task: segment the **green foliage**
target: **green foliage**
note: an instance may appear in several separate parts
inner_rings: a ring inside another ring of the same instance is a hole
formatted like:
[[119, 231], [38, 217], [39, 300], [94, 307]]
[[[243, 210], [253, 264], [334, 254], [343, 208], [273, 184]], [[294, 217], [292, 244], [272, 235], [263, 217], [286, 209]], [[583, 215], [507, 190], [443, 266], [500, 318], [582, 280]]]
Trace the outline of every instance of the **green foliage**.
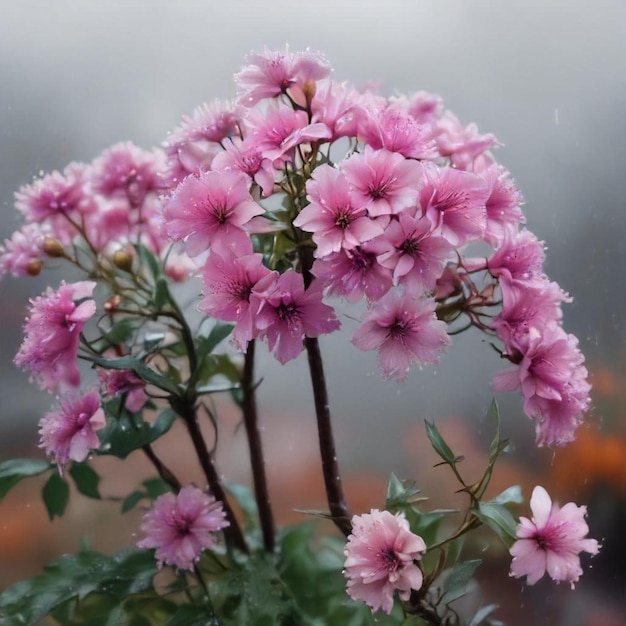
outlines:
[[[0, 597], [0, 613], [3, 617], [5, 626], [24, 626], [33, 624], [54, 612], [61, 619], [61, 623], [115, 626], [126, 624], [135, 626], [141, 623], [155, 623], [119, 619], [126, 609], [117, 605], [127, 602], [135, 594], [153, 592], [152, 581], [156, 568], [153, 552], [128, 549], [109, 557], [90, 550], [82, 550], [75, 556], [65, 556], [45, 566], [43, 573], [32, 579], [20, 582], [7, 589]], [[163, 606], [160, 600], [155, 607]]]
[[64, 514], [69, 498], [70, 489], [68, 483], [58, 473], [52, 473], [43, 487], [42, 492], [42, 498], [47, 510], [50, 520], [54, 519], [55, 516], [61, 516]]
[[47, 461], [36, 459], [11, 459], [0, 463], [0, 501], [4, 498], [9, 491], [24, 478], [39, 475], [55, 467]]
[[99, 475], [87, 463], [73, 463], [70, 467], [69, 472], [79, 492], [88, 497], [94, 499], [101, 499], [98, 487], [100, 479]]
[[442, 458], [445, 463], [453, 465], [463, 459], [461, 457], [457, 457], [452, 451], [439, 432], [434, 423], [425, 421], [427, 435], [432, 446], [436, 453]]
[[159, 496], [171, 490], [170, 486], [161, 479], [159, 478], [151, 478], [142, 482], [144, 489], [134, 491], [125, 498], [122, 504], [121, 511], [123, 514], [133, 509], [142, 499], [147, 499], [151, 501], [155, 499]]
[[440, 602], [446, 606], [450, 603], [466, 594], [476, 568], [481, 564], [482, 560], [468, 560], [457, 564], [447, 577], [443, 586], [443, 594]]
[[100, 440], [100, 453], [112, 455], [122, 459], [126, 458], [131, 452], [155, 441], [169, 430], [176, 418], [176, 413], [170, 409], [163, 410], [152, 425], [145, 421], [138, 415], [129, 413], [124, 410], [118, 415], [119, 403], [115, 401], [103, 405], [107, 416], [107, 425], [97, 433]]

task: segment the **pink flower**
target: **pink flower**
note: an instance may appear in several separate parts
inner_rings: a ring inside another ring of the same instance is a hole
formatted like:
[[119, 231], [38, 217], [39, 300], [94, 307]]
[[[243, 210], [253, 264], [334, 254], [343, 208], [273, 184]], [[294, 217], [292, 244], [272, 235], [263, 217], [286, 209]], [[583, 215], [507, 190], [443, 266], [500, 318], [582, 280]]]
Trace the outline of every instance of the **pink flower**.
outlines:
[[129, 412], [137, 412], [144, 406], [148, 399], [148, 396], [145, 391], [145, 382], [130, 370], [118, 370], [98, 368], [98, 376], [103, 393], [111, 398], [125, 395], [124, 405]]
[[240, 102], [245, 106], [251, 107], [262, 99], [276, 97], [283, 93], [289, 93], [299, 105], [306, 106], [305, 90], [309, 81], [315, 81], [325, 77], [330, 73], [331, 69], [326, 58], [320, 53], [308, 50], [294, 53], [288, 51], [282, 52], [266, 50], [262, 53], [251, 54], [246, 57], [247, 64], [234, 78], [240, 89]]
[[4, 275], [9, 273], [14, 276], [36, 275], [42, 267], [42, 254], [41, 246], [45, 237], [39, 224], [30, 223], [23, 226], [21, 230], [16, 231], [12, 234], [11, 239], [6, 239], [4, 245], [0, 245], [0, 278]]
[[105, 416], [97, 393], [93, 391], [81, 397], [67, 397], [62, 400], [58, 411], [46, 414], [40, 421], [40, 447], [45, 449], [47, 455], [55, 460], [60, 469], [70, 461], [82, 462], [87, 458], [89, 451], [99, 447], [99, 440], [95, 432], [105, 426]]
[[262, 279], [264, 285], [268, 280], [275, 284], [278, 273], [271, 271], [262, 264], [262, 254], [247, 254], [240, 256], [227, 249], [212, 251], [203, 269], [202, 278], [204, 289], [203, 298], [198, 307], [201, 311], [222, 321], [237, 322], [233, 335], [240, 350], [244, 351], [246, 345], [257, 333], [255, 326], [256, 308], [250, 306], [251, 295]]
[[81, 332], [87, 320], [93, 316], [96, 310], [96, 304], [90, 297], [96, 285], [96, 282], [84, 281], [68, 285], [63, 282], [57, 292], [49, 288], [45, 294], [31, 301], [31, 309], [24, 328], [25, 338], [14, 360], [18, 367], [29, 370], [42, 389], [52, 392], [62, 385], [78, 386], [80, 382], [80, 374], [76, 363]]
[[352, 192], [356, 205], [366, 207], [371, 218], [398, 213], [407, 207], [415, 206], [417, 201], [417, 194], [422, 182], [422, 167], [419, 162], [405, 159], [401, 154], [393, 153], [383, 149], [375, 151], [367, 145], [363, 154], [354, 154], [345, 161], [342, 168], [348, 181], [352, 187]]
[[264, 213], [264, 209], [253, 200], [249, 192], [245, 176], [239, 172], [231, 171], [208, 172], [198, 177], [190, 175], [178, 186], [164, 209], [164, 216], [168, 233], [172, 239], [184, 241], [190, 257], [196, 256], [215, 245], [222, 245], [236, 249], [246, 249], [249, 244], [249, 236], [242, 227], [254, 217]]
[[550, 497], [543, 487], [535, 486], [530, 502], [533, 515], [532, 521], [522, 516], [516, 532], [518, 539], [509, 550], [513, 558], [511, 565], [510, 575], [517, 578], [526, 576], [528, 585], [532, 585], [544, 576], [546, 572], [555, 582], [570, 581], [572, 589], [582, 574], [579, 555], [582, 551], [594, 555], [598, 553], [600, 547], [596, 539], [586, 539], [589, 529], [585, 521], [586, 507], [577, 505], [571, 502], [561, 507], [551, 501]]
[[425, 182], [420, 192], [419, 202], [423, 212], [436, 225], [440, 225], [443, 234], [454, 246], [460, 246], [471, 240], [475, 240], [483, 236], [486, 220], [486, 212], [485, 203], [489, 193], [485, 181], [478, 175], [448, 167], [443, 168], [425, 167]]
[[147, 536], [137, 543], [138, 547], [147, 549], [156, 548], [156, 557], [159, 568], [164, 564], [173, 565], [180, 569], [191, 570], [200, 557], [202, 551], [214, 545], [216, 541], [215, 533], [229, 525], [221, 502], [217, 501], [210, 493], [206, 493], [195, 487], [190, 485], [181, 489], [178, 494], [167, 493], [157, 498], [143, 520], [141, 529]]
[[411, 363], [437, 363], [439, 351], [451, 343], [446, 331], [446, 325], [443, 321], [437, 320], [434, 312], [436, 303], [431, 299], [413, 299], [405, 293], [401, 294], [396, 291], [391, 291], [378, 301], [366, 315], [363, 323], [353, 335], [352, 342], [360, 350], [379, 350], [378, 362], [384, 376], [405, 380]]
[[497, 249], [487, 263], [489, 272], [496, 277], [504, 276], [510, 279], [528, 281], [543, 278], [543, 265], [545, 254], [543, 243], [530, 231], [524, 229], [517, 233], [506, 233]]
[[251, 300], [259, 307], [256, 322], [260, 337], [267, 337], [269, 349], [273, 352], [278, 360], [283, 364], [299, 355], [303, 348], [304, 337], [314, 337], [335, 331], [340, 326], [332, 308], [322, 302], [322, 286], [319, 281], [314, 281], [305, 291], [302, 275], [290, 269], [280, 276], [265, 293], [253, 294]]
[[390, 270], [381, 266], [376, 259], [376, 253], [367, 244], [348, 250], [343, 250], [322, 259], [317, 259], [313, 265], [312, 272], [317, 278], [329, 286], [329, 294], [343, 296], [350, 302], [355, 302], [361, 299], [364, 295], [371, 301], [378, 301], [392, 286], [392, 276]]
[[419, 590], [423, 582], [423, 575], [415, 560], [419, 559], [426, 550], [426, 545], [422, 538], [410, 531], [409, 525], [403, 513], [393, 515], [389, 512], [374, 509], [369, 514], [355, 515], [352, 519], [352, 532], [348, 538], [344, 553], [346, 557], [344, 573], [347, 579], [347, 593], [352, 599], [365, 602], [374, 611], [381, 609], [388, 614], [392, 612], [395, 590], [399, 591], [400, 600], [408, 600], [411, 590]]
[[382, 226], [368, 217], [363, 206], [356, 206], [352, 200], [348, 183], [344, 175], [338, 170], [327, 165], [323, 165], [315, 170], [313, 177], [307, 184], [308, 197], [310, 204], [304, 208], [293, 222], [294, 225], [313, 234], [313, 240], [317, 246], [316, 256], [324, 257], [343, 248], [353, 248], [383, 233]]

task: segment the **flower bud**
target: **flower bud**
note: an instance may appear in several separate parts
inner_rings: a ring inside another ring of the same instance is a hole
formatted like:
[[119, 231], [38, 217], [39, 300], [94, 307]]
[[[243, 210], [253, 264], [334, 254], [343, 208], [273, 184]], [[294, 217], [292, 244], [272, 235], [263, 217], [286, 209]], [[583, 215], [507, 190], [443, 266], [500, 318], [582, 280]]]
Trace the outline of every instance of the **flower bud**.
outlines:
[[132, 270], [133, 257], [129, 253], [124, 250], [118, 250], [113, 254], [112, 261], [116, 267], [126, 272], [131, 272]]
[[106, 300], [103, 305], [105, 312], [110, 313], [115, 311], [121, 302], [121, 298], [117, 293]]
[[51, 237], [46, 237], [43, 242], [42, 248], [46, 255], [50, 257], [56, 258], [65, 257], [65, 250], [63, 245], [60, 241], [55, 238]]
[[38, 276], [41, 271], [43, 264], [40, 260], [36, 259], [32, 259], [34, 260], [29, 261], [26, 267], [27, 274], [33, 277]]

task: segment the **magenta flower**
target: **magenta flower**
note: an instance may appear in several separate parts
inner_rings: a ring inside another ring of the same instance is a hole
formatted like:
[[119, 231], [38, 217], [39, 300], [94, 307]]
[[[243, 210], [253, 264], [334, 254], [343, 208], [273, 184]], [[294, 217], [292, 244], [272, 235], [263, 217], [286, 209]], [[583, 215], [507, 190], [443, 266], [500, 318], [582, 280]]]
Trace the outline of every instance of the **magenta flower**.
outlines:
[[198, 255], [214, 245], [221, 245], [235, 249], [246, 249], [249, 244], [249, 236], [242, 228], [254, 217], [264, 213], [264, 209], [253, 200], [249, 192], [245, 176], [239, 172], [230, 171], [208, 172], [198, 177], [190, 175], [178, 186], [164, 209], [168, 234], [172, 239], [184, 241], [188, 254], [193, 257]]
[[375, 304], [366, 315], [363, 323], [353, 335], [352, 342], [359, 350], [379, 350], [378, 364], [385, 377], [393, 377], [404, 380], [412, 363], [438, 363], [438, 352], [452, 342], [446, 332], [446, 323], [435, 318], [435, 302], [431, 299], [415, 299], [405, 293], [401, 294], [397, 291], [391, 291]]
[[347, 579], [347, 593], [352, 599], [365, 602], [374, 611], [381, 609], [389, 615], [393, 609], [394, 593], [398, 589], [400, 600], [408, 600], [411, 590], [419, 590], [423, 582], [423, 575], [415, 560], [419, 559], [426, 550], [426, 545], [422, 538], [410, 531], [409, 525], [403, 513], [392, 515], [388, 510], [381, 511], [374, 509], [369, 514], [355, 515], [352, 519], [352, 532], [348, 538], [344, 553], [346, 557], [344, 573]]
[[530, 502], [533, 515], [532, 521], [522, 516], [516, 532], [518, 539], [510, 549], [510, 554], [514, 557], [511, 564], [510, 576], [518, 578], [526, 575], [529, 586], [535, 584], [546, 572], [555, 582], [570, 581], [572, 589], [582, 574], [579, 554], [585, 552], [594, 555], [598, 553], [600, 546], [596, 540], [585, 538], [589, 530], [588, 526], [584, 519], [586, 514], [586, 507], [577, 505], [571, 502], [561, 507], [551, 501], [550, 497], [543, 487], [537, 485], [533, 491]]
[[147, 549], [156, 548], [156, 557], [159, 569], [163, 564], [173, 565], [182, 570], [191, 570], [200, 557], [202, 551], [214, 545], [216, 541], [215, 533], [229, 526], [222, 504], [209, 493], [205, 493], [196, 487], [189, 485], [182, 488], [178, 494], [167, 493], [158, 497], [144, 517], [141, 530], [147, 536], [137, 543], [138, 547]]
[[348, 181], [352, 187], [352, 192], [356, 205], [366, 207], [371, 218], [398, 213], [407, 207], [416, 206], [417, 196], [422, 180], [422, 167], [419, 162], [405, 159], [401, 154], [393, 153], [383, 149], [375, 151], [367, 145], [363, 154], [354, 154], [345, 161], [342, 168]]
[[49, 288], [45, 294], [31, 301], [31, 309], [24, 328], [25, 338], [14, 360], [18, 367], [29, 370], [42, 389], [52, 392], [58, 387], [67, 385], [75, 387], [80, 384], [80, 374], [76, 363], [81, 332], [87, 320], [93, 316], [96, 310], [96, 304], [90, 297], [97, 283], [88, 280], [68, 285], [63, 282], [57, 292]]
[[124, 405], [129, 412], [138, 412], [145, 404], [148, 400], [148, 396], [145, 391], [146, 383], [131, 370], [118, 370], [98, 368], [98, 376], [102, 390], [105, 396], [112, 398], [124, 395], [125, 397]]
[[302, 274], [298, 273], [293, 270], [287, 270], [265, 293], [253, 294], [251, 300], [259, 307], [256, 322], [260, 337], [267, 338], [269, 348], [283, 364], [299, 355], [303, 348], [304, 337], [315, 337], [337, 330], [340, 326], [333, 309], [322, 302], [322, 286], [319, 281], [314, 281], [305, 291]]
[[11, 239], [5, 239], [4, 245], [0, 245], [0, 278], [6, 274], [14, 276], [36, 275], [42, 267], [42, 260], [43, 254], [41, 247], [45, 236], [42, 231], [40, 225], [35, 223], [30, 223], [23, 226], [21, 230], [16, 231], [12, 234]]
[[494, 276], [499, 278], [503, 276], [509, 279], [528, 281], [544, 278], [543, 265], [545, 254], [543, 242], [539, 241], [535, 235], [525, 229], [517, 233], [505, 233], [499, 247], [487, 262], [489, 272]]
[[89, 451], [99, 447], [99, 439], [95, 432], [105, 426], [105, 416], [97, 393], [93, 391], [83, 396], [77, 397], [70, 396], [62, 400], [58, 411], [48, 413], [40, 420], [40, 447], [45, 449], [47, 455], [55, 460], [60, 469], [70, 461], [82, 462], [87, 458]]
[[[271, 271], [262, 264], [262, 254], [247, 254], [240, 256], [227, 249], [211, 252], [203, 269], [202, 278], [204, 289], [203, 298], [199, 305], [199, 310], [222, 321], [237, 322], [233, 335], [240, 350], [245, 350], [246, 344], [258, 334], [255, 325], [257, 308], [250, 306], [251, 296], [255, 288], [267, 288], [269, 280], [274, 285], [279, 273]], [[264, 287], [258, 287], [262, 278]]]
[[326, 164], [317, 168], [307, 186], [309, 205], [305, 207], [293, 222], [294, 225], [313, 234], [313, 240], [317, 246], [316, 256], [322, 258], [343, 248], [353, 248], [383, 233], [382, 226], [368, 217], [363, 206], [355, 206], [352, 200], [348, 183], [342, 172]]

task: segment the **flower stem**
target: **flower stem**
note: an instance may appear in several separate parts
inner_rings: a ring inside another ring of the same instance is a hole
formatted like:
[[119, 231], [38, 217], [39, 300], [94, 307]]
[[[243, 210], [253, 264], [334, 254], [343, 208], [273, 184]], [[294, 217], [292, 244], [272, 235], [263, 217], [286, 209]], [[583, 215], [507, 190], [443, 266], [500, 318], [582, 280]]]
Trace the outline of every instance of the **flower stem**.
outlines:
[[264, 546], [267, 552], [273, 552], [275, 547], [275, 529], [267, 483], [258, 419], [254, 378], [255, 342], [253, 338], [248, 344], [245, 356], [242, 380], [242, 389], [243, 393], [242, 408], [249, 448], [255, 494], [263, 537]]
[[186, 425], [199, 461], [213, 496], [222, 503], [230, 525], [224, 529], [225, 538], [242, 551], [248, 553], [248, 548], [244, 536], [224, 491], [199, 426], [195, 404], [178, 396], [171, 396], [170, 401], [172, 407], [183, 419]]
[[321, 355], [317, 338], [305, 337], [304, 342], [307, 351], [316, 411], [319, 442], [324, 480], [328, 503], [332, 519], [336, 526], [347, 536], [351, 533], [350, 514], [344, 496], [332, 430], [330, 410]]
[[141, 448], [156, 469], [161, 479], [170, 486], [175, 493], [179, 492], [181, 488], [181, 484], [171, 470], [158, 458], [150, 444], [146, 444]]

